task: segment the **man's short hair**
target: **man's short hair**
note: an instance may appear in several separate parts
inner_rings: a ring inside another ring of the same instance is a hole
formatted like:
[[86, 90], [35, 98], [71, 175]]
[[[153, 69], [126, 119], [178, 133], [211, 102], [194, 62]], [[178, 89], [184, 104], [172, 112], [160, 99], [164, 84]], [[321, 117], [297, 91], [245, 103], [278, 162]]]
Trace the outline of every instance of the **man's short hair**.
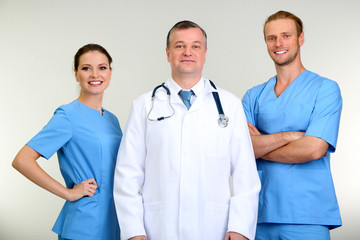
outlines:
[[268, 23], [275, 20], [282, 19], [290, 19], [294, 21], [297, 29], [297, 36], [299, 37], [300, 35], [303, 31], [303, 24], [300, 18], [289, 12], [281, 10], [275, 13], [268, 17], [264, 24], [263, 31], [264, 37], [266, 41], [265, 30], [265, 28]]
[[197, 24], [191, 21], [185, 20], [177, 23], [172, 27], [168, 33], [167, 38], [166, 45], [169, 50], [172, 34], [175, 30], [176, 31], [184, 29], [197, 28], [199, 28], [202, 32], [204, 37], [205, 43], [205, 48], [207, 48], [207, 35], [205, 31]]

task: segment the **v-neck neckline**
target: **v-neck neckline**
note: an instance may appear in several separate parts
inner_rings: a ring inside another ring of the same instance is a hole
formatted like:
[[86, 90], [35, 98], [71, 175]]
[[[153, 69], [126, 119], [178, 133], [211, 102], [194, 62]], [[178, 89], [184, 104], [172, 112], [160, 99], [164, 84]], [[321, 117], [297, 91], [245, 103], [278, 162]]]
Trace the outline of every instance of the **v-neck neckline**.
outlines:
[[277, 74], [274, 78], [274, 83], [272, 87], [272, 92], [275, 97], [277, 100], [281, 98], [284, 94], [289, 91], [288, 89], [294, 85], [296, 84], [293, 82], [297, 82], [299, 78], [301, 78], [304, 73], [308, 71], [306, 70], [305, 70], [296, 77], [284, 90], [278, 97], [275, 92], [275, 88], [277, 81]]

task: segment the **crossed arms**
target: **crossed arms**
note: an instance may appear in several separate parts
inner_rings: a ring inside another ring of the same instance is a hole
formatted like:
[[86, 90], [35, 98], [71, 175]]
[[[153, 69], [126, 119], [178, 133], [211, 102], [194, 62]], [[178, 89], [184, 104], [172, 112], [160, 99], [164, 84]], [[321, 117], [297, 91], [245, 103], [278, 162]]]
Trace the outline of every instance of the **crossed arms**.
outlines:
[[266, 160], [284, 163], [288, 163], [292, 164], [297, 163], [302, 163], [314, 160], [319, 159], [325, 155], [329, 145], [327, 142], [320, 138], [311, 136], [304, 136], [305, 133], [296, 131], [282, 132], [267, 135], [263, 135], [257, 130], [255, 126], [248, 122], [248, 126], [251, 137], [252, 142], [256, 159], [261, 157]]

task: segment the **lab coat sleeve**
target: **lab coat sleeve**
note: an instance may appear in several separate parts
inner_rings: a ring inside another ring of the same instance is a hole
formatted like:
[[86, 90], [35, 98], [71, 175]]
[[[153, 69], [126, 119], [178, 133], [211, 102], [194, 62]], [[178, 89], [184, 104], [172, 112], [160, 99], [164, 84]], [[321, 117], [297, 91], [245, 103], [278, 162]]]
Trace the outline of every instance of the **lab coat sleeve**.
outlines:
[[251, 141], [246, 121], [246, 118], [242, 107], [240, 101], [239, 101], [233, 123], [234, 124], [233, 131], [233, 135], [231, 139], [231, 172], [233, 179], [233, 184], [234, 194], [231, 199], [229, 216], [228, 231], [238, 232], [239, 233], [250, 239], [254, 239], [257, 221], [258, 207], [258, 199], [261, 186], [257, 171], [256, 164]]
[[139, 104], [139, 99], [134, 101], [119, 149], [115, 171], [114, 182], [114, 199], [119, 223], [121, 231], [121, 239], [125, 240], [135, 236], [146, 235], [143, 220], [143, 207], [142, 196], [140, 192], [144, 181], [144, 166], [146, 150], [145, 145], [145, 127], [146, 117], [144, 109]]

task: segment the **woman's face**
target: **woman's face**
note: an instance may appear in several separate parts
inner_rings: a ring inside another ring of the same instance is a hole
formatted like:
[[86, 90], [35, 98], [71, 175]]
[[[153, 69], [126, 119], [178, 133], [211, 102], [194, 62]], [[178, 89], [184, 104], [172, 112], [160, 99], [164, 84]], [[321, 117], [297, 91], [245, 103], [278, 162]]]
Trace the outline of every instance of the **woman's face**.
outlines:
[[111, 79], [111, 74], [112, 70], [109, 65], [109, 61], [107, 57], [102, 53], [98, 51], [90, 51], [80, 56], [78, 69], [75, 70], [75, 75], [76, 79], [79, 83], [81, 88], [81, 94], [84, 96], [98, 95], [102, 95], [107, 87], [108, 87]]

